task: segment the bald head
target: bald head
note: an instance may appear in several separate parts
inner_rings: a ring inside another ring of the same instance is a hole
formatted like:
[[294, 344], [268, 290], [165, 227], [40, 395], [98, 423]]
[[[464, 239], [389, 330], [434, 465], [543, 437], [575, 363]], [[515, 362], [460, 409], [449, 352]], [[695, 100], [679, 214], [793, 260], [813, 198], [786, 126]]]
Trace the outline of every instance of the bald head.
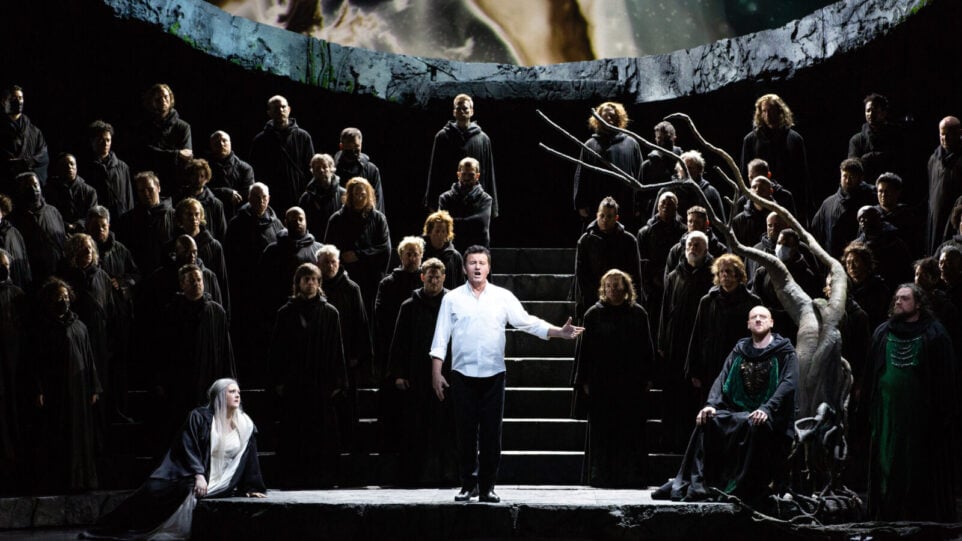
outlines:
[[748, 328], [752, 335], [753, 340], [756, 342], [763, 340], [770, 334], [774, 324], [770, 310], [766, 307], [762, 305], [757, 305], [750, 310], [748, 320]]
[[197, 246], [195, 240], [187, 234], [178, 237], [175, 241], [175, 260], [180, 265], [195, 264], [197, 255]]
[[289, 235], [293, 238], [299, 238], [304, 236], [307, 231], [305, 212], [299, 207], [291, 207], [285, 214], [285, 227], [287, 228]]
[[962, 124], [958, 118], [953, 116], [948, 116], [943, 118], [939, 125], [940, 144], [942, 148], [949, 152], [956, 152], [962, 149]]

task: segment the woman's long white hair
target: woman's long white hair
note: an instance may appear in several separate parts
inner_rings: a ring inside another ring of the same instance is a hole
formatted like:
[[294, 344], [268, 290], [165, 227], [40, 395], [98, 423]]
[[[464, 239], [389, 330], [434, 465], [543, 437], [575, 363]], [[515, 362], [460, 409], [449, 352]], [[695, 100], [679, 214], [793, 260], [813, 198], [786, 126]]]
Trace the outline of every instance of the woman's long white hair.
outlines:
[[[208, 407], [212, 408], [214, 412], [214, 419], [221, 433], [226, 433], [230, 430], [229, 422], [227, 418], [226, 391], [230, 384], [238, 385], [236, 380], [232, 378], [222, 378], [214, 381], [207, 393], [209, 398]], [[242, 409], [239, 405], [236, 413], [242, 413]]]

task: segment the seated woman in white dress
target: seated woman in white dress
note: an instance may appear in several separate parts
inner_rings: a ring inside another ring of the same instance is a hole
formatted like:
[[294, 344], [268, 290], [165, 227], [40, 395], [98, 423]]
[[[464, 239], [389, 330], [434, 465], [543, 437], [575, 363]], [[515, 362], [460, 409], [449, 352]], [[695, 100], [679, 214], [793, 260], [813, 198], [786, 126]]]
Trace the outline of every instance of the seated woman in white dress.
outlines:
[[265, 497], [266, 489], [261, 476], [255, 439], [256, 427], [240, 406], [240, 390], [236, 380], [224, 377], [214, 382], [208, 392], [209, 404], [192, 410], [160, 465], [143, 485], [113, 511], [101, 517], [94, 527], [82, 533], [81, 537], [91, 539], [189, 539], [193, 511], [198, 498], [239, 496]]

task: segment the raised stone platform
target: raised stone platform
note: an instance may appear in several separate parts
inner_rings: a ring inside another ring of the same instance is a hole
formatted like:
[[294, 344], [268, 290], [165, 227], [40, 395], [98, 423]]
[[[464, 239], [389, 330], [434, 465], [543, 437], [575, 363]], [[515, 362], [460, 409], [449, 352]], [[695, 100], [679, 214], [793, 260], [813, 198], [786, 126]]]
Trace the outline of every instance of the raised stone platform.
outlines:
[[734, 505], [714, 503], [678, 503], [651, 500], [649, 490], [606, 490], [575, 486], [499, 486], [497, 490], [503, 501], [498, 504], [453, 502], [456, 489], [379, 489], [273, 492], [265, 499], [240, 499], [204, 500], [198, 503], [194, 519], [194, 539], [312, 539], [329, 540], [456, 539], [709, 539], [770, 538], [774, 532], [753, 522], [748, 513]]

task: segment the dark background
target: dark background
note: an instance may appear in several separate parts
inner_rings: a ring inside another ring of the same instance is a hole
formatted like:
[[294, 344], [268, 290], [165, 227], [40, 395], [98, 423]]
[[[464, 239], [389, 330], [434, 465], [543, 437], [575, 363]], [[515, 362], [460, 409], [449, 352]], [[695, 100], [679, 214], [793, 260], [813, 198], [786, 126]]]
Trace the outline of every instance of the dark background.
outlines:
[[[312, 134], [317, 152], [335, 153], [340, 129], [353, 125], [364, 131], [364, 150], [381, 169], [392, 238], [419, 233], [424, 215], [420, 209], [433, 135], [452, 115], [448, 98], [433, 101], [426, 110], [390, 103], [376, 98], [332, 93], [275, 76], [248, 71], [194, 49], [176, 37], [137, 22], [114, 20], [106, 8], [89, 0], [27, 1], [3, 8], [1, 82], [21, 84], [26, 96], [25, 112], [45, 133], [52, 157], [62, 151], [85, 151], [85, 126], [99, 117], [116, 126], [115, 149], [124, 159], [132, 128], [141, 120], [140, 94], [153, 83], [166, 82], [174, 89], [178, 113], [192, 125], [195, 153], [205, 155], [209, 134], [220, 128], [231, 134], [235, 152], [246, 160], [252, 138], [266, 122], [266, 100], [275, 93], [287, 96], [298, 124]], [[768, 91], [781, 95], [794, 111], [797, 129], [807, 142], [812, 179], [820, 200], [837, 188], [837, 164], [846, 157], [848, 139], [863, 125], [862, 97], [874, 91], [890, 97], [893, 118], [905, 119], [913, 170], [905, 181], [923, 184], [927, 157], [938, 144], [937, 124], [944, 115], [961, 115], [959, 103], [962, 1], [936, 0], [885, 37], [855, 52], [842, 55], [802, 71], [790, 80], [741, 82], [712, 93], [663, 102], [635, 105], [631, 96], [609, 96], [627, 103], [633, 129], [650, 138], [652, 126], [675, 110], [690, 114], [707, 140], [729, 151], [737, 161], [743, 136], [750, 130], [754, 99]], [[571, 205], [573, 166], [538, 150], [539, 141], [577, 154], [578, 148], [553, 131], [534, 114], [539, 108], [582, 140], [590, 135], [586, 123], [592, 103], [577, 100], [546, 102], [508, 99], [475, 101], [476, 119], [493, 141], [502, 218], [493, 223], [494, 246], [574, 246], [582, 226]], [[678, 144], [687, 150], [693, 147], [690, 135], [680, 129]]]

